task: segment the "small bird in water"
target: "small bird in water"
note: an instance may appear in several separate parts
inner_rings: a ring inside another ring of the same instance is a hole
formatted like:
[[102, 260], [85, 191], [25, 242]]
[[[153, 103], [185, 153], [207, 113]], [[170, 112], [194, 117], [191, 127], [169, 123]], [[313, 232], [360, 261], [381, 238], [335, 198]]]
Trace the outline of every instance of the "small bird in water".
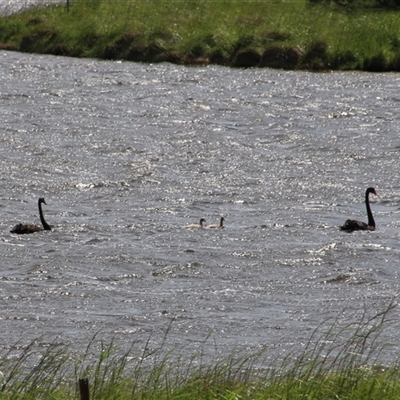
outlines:
[[217, 229], [224, 228], [223, 223], [224, 221], [224, 217], [221, 217], [220, 222], [219, 224], [212, 224], [207, 226], [207, 228], [212, 229]]
[[39, 198], [38, 203], [39, 213], [41, 222], [43, 227], [37, 226], [39, 225], [29, 224], [18, 223], [10, 232], [12, 233], [19, 234], [29, 234], [41, 231], [47, 230], [51, 230], [51, 226], [45, 221], [42, 209], [42, 203], [47, 205], [47, 204], [44, 198]]
[[186, 228], [204, 228], [203, 223], [207, 221], [203, 218], [201, 218], [199, 224], [191, 224], [186, 226]]
[[379, 195], [373, 187], [369, 187], [365, 193], [365, 200], [368, 219], [368, 223], [366, 223], [361, 221], [353, 220], [348, 219], [340, 229], [345, 231], [352, 232], [356, 230], [367, 230], [371, 231], [375, 230], [375, 223], [372, 212], [370, 206], [369, 198], [369, 194], [371, 193], [377, 196]]

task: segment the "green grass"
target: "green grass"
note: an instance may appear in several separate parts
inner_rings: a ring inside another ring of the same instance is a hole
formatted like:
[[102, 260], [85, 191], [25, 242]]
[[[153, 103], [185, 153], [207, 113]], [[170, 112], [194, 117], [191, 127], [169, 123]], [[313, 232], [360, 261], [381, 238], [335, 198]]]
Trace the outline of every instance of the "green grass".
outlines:
[[386, 346], [379, 342], [387, 324], [388, 316], [395, 306], [392, 302], [387, 309], [371, 318], [364, 316], [358, 321], [343, 325], [342, 316], [326, 332], [322, 326], [316, 329], [302, 353], [297, 355], [289, 355], [282, 359], [269, 360], [267, 348], [255, 354], [247, 355], [234, 353], [222, 358], [214, 354], [214, 362], [203, 352], [182, 358], [172, 352], [165, 352], [163, 345], [149, 354], [134, 343], [130, 349], [121, 354], [114, 342], [106, 344], [94, 337], [82, 354], [73, 354], [66, 345], [56, 343], [46, 343], [39, 339], [24, 347], [19, 343], [0, 356], [0, 399], [80, 399], [78, 383], [79, 379], [88, 379], [91, 399], [106, 400], [148, 399], [167, 400], [219, 399], [230, 400], [248, 399], [259, 400], [273, 399], [364, 400], [394, 400], [400, 398], [400, 366], [396, 359], [388, 365], [383, 365], [381, 355]]
[[215, 63], [233, 66], [273, 66], [287, 68], [318, 69], [337, 69], [400, 70], [400, 13], [390, 9], [377, 8], [373, 3], [351, 8], [325, 4], [310, 5], [308, 0], [291, 1], [287, 0], [242, 1], [228, 0], [173, 0], [169, 1], [155, 0], [72, 0], [69, 13], [64, 5], [32, 8], [24, 12], [0, 18], [0, 47], [4, 49], [75, 56], [154, 62], [167, 61], [185, 64], [200, 64]]

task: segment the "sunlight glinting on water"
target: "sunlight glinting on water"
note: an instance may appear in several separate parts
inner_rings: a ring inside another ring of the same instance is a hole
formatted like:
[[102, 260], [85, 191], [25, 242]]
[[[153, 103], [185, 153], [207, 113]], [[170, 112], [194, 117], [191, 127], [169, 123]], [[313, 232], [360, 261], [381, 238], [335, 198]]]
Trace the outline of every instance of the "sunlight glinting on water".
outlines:
[[[1, 289], [4, 313], [0, 345], [13, 341], [58, 336], [78, 347], [85, 346], [96, 332], [130, 346], [133, 340], [171, 349], [188, 354], [200, 348], [228, 354], [234, 348], [256, 349], [265, 345], [273, 351], [301, 351], [314, 329], [325, 322], [329, 326], [343, 311], [348, 321], [355, 320], [364, 312], [373, 315], [383, 310], [398, 293], [399, 215], [400, 186], [396, 175], [400, 145], [397, 126], [400, 117], [393, 112], [399, 100], [397, 74], [335, 73], [318, 74], [260, 69], [243, 70], [218, 67], [190, 68], [166, 64], [155, 65], [62, 58], [1, 52], [0, 61], [2, 126], [0, 167], [1, 173]], [[373, 185], [381, 197], [370, 198], [378, 230], [348, 234], [338, 229], [348, 217], [367, 222], [363, 193]], [[45, 196], [44, 216], [54, 229], [29, 235], [13, 235], [8, 232], [18, 222], [38, 223], [37, 198]], [[223, 215], [225, 229], [185, 229], [191, 223], [218, 224]], [[397, 346], [398, 319], [396, 315], [384, 338]], [[213, 341], [204, 343], [210, 333]]]

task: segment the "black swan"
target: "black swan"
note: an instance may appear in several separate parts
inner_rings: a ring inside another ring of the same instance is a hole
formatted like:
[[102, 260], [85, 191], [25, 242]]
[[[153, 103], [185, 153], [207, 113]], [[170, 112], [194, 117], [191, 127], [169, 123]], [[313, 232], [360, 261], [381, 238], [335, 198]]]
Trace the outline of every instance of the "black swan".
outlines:
[[203, 218], [201, 218], [199, 224], [191, 224], [187, 226], [185, 227], [187, 228], [203, 228], [203, 223], [207, 221]]
[[366, 191], [365, 196], [365, 200], [368, 218], [368, 223], [363, 222], [355, 220], [347, 220], [343, 226], [341, 226], [341, 229], [350, 232], [357, 230], [367, 230], [371, 231], [375, 230], [375, 223], [372, 212], [370, 207], [369, 198], [369, 194], [372, 193], [377, 196], [379, 196], [378, 195], [375, 189], [371, 187], [369, 187]]
[[220, 224], [213, 224], [206, 227], [208, 228], [214, 229], [223, 228], [224, 217], [221, 217], [220, 222]]
[[40, 218], [43, 227], [38, 226], [33, 224], [25, 224], [21, 223], [16, 225], [10, 232], [12, 233], [21, 234], [29, 234], [45, 230], [51, 230], [51, 226], [46, 222], [44, 218], [41, 204], [43, 203], [47, 205], [44, 198], [39, 198], [38, 203]]

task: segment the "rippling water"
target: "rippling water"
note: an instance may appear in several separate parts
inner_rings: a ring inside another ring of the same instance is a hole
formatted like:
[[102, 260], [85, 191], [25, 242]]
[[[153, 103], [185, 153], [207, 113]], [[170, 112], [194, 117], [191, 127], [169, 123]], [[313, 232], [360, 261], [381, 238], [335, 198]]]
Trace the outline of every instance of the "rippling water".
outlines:
[[[0, 52], [0, 76], [1, 140], [0, 234], [2, 324], [0, 348], [16, 341], [55, 337], [82, 349], [98, 331], [102, 338], [116, 338], [123, 343], [149, 342], [187, 355], [208, 345], [203, 343], [211, 333], [210, 348], [229, 354], [233, 348], [253, 350], [265, 345], [273, 352], [299, 351], [319, 324], [330, 326], [339, 314], [344, 321], [357, 320], [363, 312], [372, 315], [383, 310], [399, 292], [400, 188], [398, 173], [400, 144], [398, 107], [400, 103], [399, 74], [285, 72], [265, 69], [239, 70], [220, 67], [190, 68], [166, 64], [155, 65], [63, 58]], [[343, 233], [337, 228], [349, 217], [366, 220], [364, 191], [373, 185], [381, 196], [371, 203], [378, 229], [374, 232]], [[8, 233], [17, 222], [38, 222], [37, 198], [46, 197], [45, 216], [54, 231], [20, 236]], [[226, 228], [219, 230], [188, 230], [183, 227], [204, 217], [208, 223], [217, 223], [224, 215]], [[398, 309], [393, 310], [386, 338], [398, 348]]]
[[11, 13], [20, 11], [36, 5], [44, 6], [46, 5], [57, 4], [66, 5], [66, 0], [0, 0], [0, 14], [6, 15]]

